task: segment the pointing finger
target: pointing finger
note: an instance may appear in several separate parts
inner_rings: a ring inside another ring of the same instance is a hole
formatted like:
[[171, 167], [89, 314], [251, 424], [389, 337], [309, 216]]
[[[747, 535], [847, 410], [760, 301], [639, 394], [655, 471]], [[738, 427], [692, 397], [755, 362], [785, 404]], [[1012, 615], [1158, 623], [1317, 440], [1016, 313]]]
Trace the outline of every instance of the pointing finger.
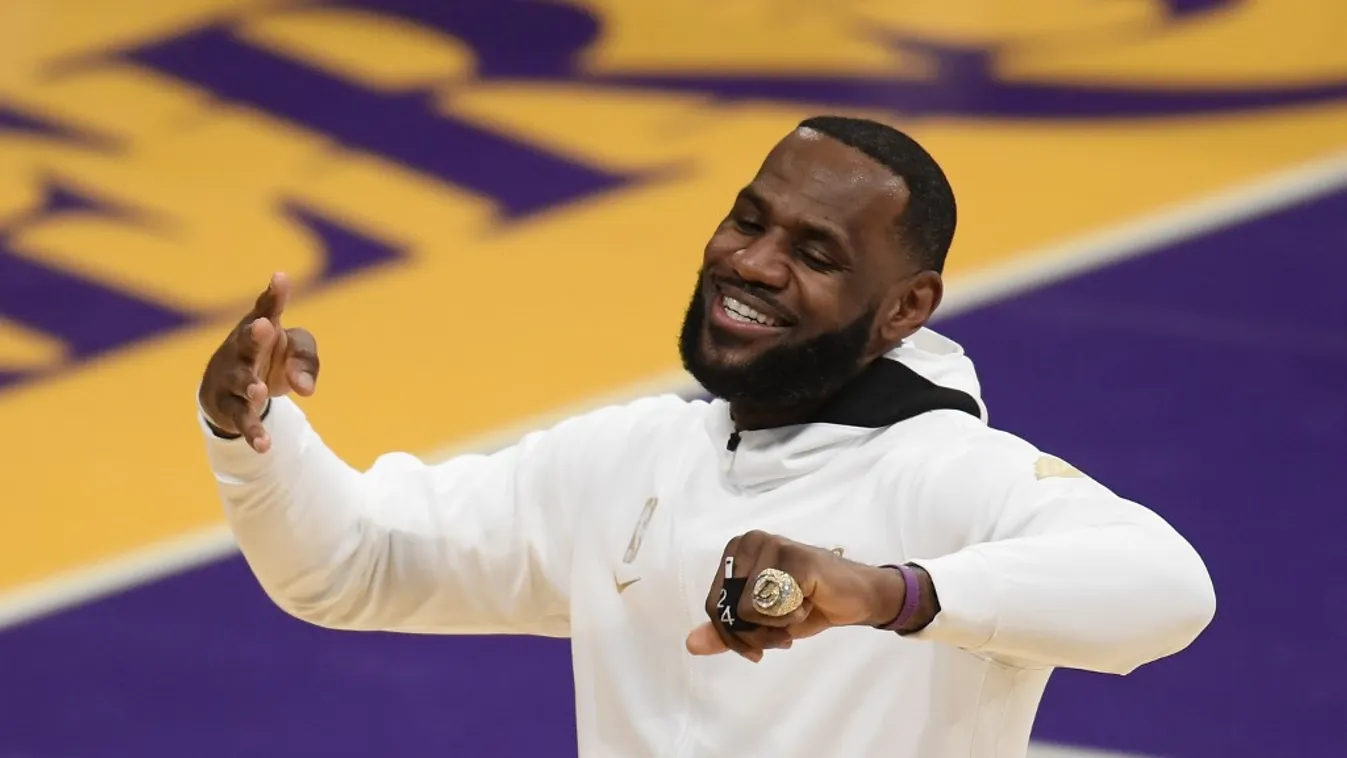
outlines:
[[291, 283], [287, 275], [282, 272], [277, 272], [272, 276], [268, 286], [257, 298], [252, 309], [244, 320], [250, 320], [261, 318], [279, 320], [288, 301], [291, 290]]

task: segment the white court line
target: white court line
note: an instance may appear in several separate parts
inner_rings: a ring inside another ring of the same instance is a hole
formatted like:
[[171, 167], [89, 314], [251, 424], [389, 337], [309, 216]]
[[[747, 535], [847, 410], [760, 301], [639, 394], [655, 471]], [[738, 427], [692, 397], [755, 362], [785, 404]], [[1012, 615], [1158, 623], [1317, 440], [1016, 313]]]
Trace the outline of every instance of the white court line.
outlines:
[[[943, 318], [1166, 246], [1259, 215], [1269, 213], [1347, 186], [1347, 155], [1346, 151], [1190, 202], [1182, 203], [1142, 218], [1021, 255], [1015, 262], [986, 270], [952, 285], [938, 317]], [[215, 561], [237, 551], [231, 533], [222, 524], [162, 541], [107, 560], [0, 593], [0, 630], [23, 622]], [[605, 396], [591, 398], [579, 406], [562, 409], [437, 452], [428, 460], [440, 460], [461, 452], [499, 449], [535, 429], [549, 427], [571, 415], [653, 394], [688, 391], [696, 386], [685, 372], [677, 371]]]
[[1087, 748], [1039, 742], [1030, 743], [1026, 758], [1147, 758], [1149, 757], [1136, 754], [1128, 754], [1091, 748]]

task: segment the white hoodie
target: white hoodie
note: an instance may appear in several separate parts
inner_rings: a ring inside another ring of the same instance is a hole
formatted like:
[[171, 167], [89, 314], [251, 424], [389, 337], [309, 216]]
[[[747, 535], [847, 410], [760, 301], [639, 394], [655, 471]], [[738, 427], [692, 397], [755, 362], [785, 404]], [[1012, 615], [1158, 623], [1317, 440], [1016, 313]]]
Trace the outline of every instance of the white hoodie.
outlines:
[[[1016, 437], [988, 428], [974, 367], [957, 344], [926, 329], [882, 359], [811, 424], [742, 433], [734, 450], [727, 444], [733, 430], [726, 403], [659, 397], [581, 415], [491, 455], [465, 455], [431, 467], [404, 453], [384, 455], [365, 473], [351, 468], [325, 446], [294, 401], [277, 398], [266, 421], [273, 447], [265, 456], [202, 430], [230, 525], [261, 586], [280, 607], [303, 620], [331, 628], [450, 634], [528, 634], [571, 637], [581, 757], [818, 756], [908, 758], [1024, 757], [1038, 701], [1053, 666], [1122, 674], [1187, 646], [1213, 617], [1215, 600], [1208, 572], [1191, 546], [1162, 519]], [[848, 559], [876, 565], [916, 561], [931, 575], [942, 609], [932, 625], [909, 638], [869, 628], [833, 629], [752, 664], [733, 654], [694, 659], [683, 647], [687, 632], [705, 620], [704, 602], [728, 539], [755, 528], [830, 549], [840, 548]]]

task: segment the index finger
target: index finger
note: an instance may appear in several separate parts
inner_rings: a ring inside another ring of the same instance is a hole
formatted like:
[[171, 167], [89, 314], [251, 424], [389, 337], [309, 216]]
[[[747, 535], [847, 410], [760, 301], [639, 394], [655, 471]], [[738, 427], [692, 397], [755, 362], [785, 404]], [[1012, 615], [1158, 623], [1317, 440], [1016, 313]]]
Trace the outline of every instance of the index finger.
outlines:
[[289, 298], [291, 285], [287, 275], [282, 272], [276, 272], [272, 276], [267, 288], [256, 299], [253, 308], [244, 318], [244, 322], [248, 323], [260, 318], [266, 318], [278, 323]]

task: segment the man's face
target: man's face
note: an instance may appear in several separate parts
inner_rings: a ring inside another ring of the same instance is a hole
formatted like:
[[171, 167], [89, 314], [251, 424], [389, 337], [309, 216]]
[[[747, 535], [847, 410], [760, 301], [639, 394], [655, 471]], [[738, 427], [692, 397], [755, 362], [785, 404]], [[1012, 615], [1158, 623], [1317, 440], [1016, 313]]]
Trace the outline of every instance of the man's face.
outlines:
[[859, 151], [818, 133], [798, 129], [773, 148], [753, 181], [744, 188], [706, 246], [702, 270], [683, 325], [680, 347], [685, 367], [710, 393], [747, 406], [773, 410], [824, 399], [897, 341], [888, 325], [902, 298], [902, 281], [918, 271], [900, 247], [896, 225], [909, 195], [903, 181]]

